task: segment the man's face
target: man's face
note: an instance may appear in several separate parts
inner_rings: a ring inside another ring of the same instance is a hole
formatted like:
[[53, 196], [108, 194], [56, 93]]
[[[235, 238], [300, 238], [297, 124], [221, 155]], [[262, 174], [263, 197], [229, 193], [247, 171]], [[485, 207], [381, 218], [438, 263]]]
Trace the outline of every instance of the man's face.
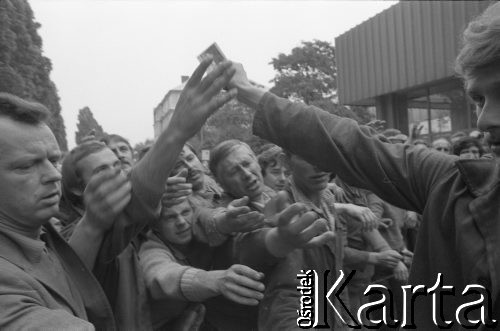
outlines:
[[491, 151], [496, 157], [500, 157], [500, 63], [478, 70], [477, 72], [466, 79], [466, 89], [468, 94], [475, 104], [478, 117], [477, 125], [479, 130], [488, 133], [487, 143], [490, 147]]
[[433, 143], [432, 145], [433, 149], [434, 149], [445, 154], [449, 154], [450, 152], [450, 145], [447, 141], [443, 140], [438, 140], [434, 142]]
[[283, 165], [281, 161], [277, 161], [276, 164], [268, 166], [265, 170], [265, 175], [263, 176], [264, 184], [269, 187], [276, 191], [283, 190], [285, 188], [287, 175], [286, 174], [287, 170]]
[[192, 230], [193, 212], [192, 208], [187, 200], [186, 200], [181, 203], [167, 208], [163, 208], [158, 225], [158, 229], [163, 238], [170, 243], [180, 245], [185, 245], [191, 242], [192, 238]]
[[127, 173], [129, 172], [133, 164], [133, 153], [129, 146], [125, 142], [118, 140], [111, 140], [108, 145], [108, 146], [113, 152], [117, 156], [121, 163], [122, 170], [126, 172]]
[[329, 173], [320, 170], [303, 159], [296, 155], [292, 155], [289, 159], [289, 164], [293, 179], [296, 185], [306, 194], [319, 192], [323, 190], [327, 187], [329, 180]]
[[192, 151], [188, 146], [184, 146], [173, 171], [174, 175], [178, 173], [184, 169], [186, 169], [188, 173], [187, 178], [187, 182], [193, 184], [193, 191], [198, 191], [202, 189], [204, 184], [204, 167], [196, 155]]
[[58, 206], [61, 194], [60, 187], [61, 174], [56, 167], [61, 155], [58, 144], [51, 130], [44, 124], [36, 126], [17, 122], [5, 117], [0, 116], [0, 217], [18, 227], [33, 229], [37, 229], [52, 217], [56, 216], [59, 210]]
[[459, 158], [462, 159], [476, 159], [480, 158], [480, 152], [477, 146], [469, 146], [469, 147], [462, 149], [460, 152]]
[[95, 153], [90, 154], [78, 161], [76, 165], [81, 175], [81, 177], [85, 186], [89, 183], [90, 180], [93, 175], [106, 170], [113, 169], [117, 169], [121, 168], [121, 162], [117, 157], [110, 149], [105, 147], [105, 148]]
[[255, 200], [259, 199], [263, 191], [263, 180], [260, 167], [253, 152], [243, 145], [241, 145], [233, 148], [233, 149], [222, 162], [220, 162], [216, 170], [216, 173], [219, 181], [225, 190], [235, 198], [240, 198], [247, 195], [251, 200]]

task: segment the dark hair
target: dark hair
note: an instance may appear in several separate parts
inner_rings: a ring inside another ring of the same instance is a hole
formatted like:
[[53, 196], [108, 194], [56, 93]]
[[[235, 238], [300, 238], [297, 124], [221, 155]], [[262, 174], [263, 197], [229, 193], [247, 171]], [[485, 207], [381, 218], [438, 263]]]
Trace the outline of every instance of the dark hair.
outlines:
[[222, 142], [217, 145], [210, 151], [210, 155], [209, 168], [212, 174], [217, 178], [219, 178], [217, 172], [217, 168], [220, 163], [237, 147], [241, 146], [245, 146], [249, 151], [253, 152], [249, 146], [245, 143], [239, 140], [235, 139], [230, 139], [232, 140], [227, 140]]
[[265, 176], [266, 171], [268, 167], [273, 167], [282, 162], [284, 154], [282, 148], [276, 145], [272, 144], [268, 144], [263, 147], [261, 153], [257, 157], [261, 170], [262, 175]]
[[77, 166], [78, 162], [89, 155], [99, 152], [107, 147], [104, 143], [96, 141], [88, 141], [77, 146], [70, 151], [65, 157], [62, 163], [61, 171], [62, 177], [61, 183], [63, 196], [70, 202], [77, 206], [81, 207], [83, 204], [82, 197], [73, 193], [74, 189], [83, 190], [84, 189], [80, 171]]
[[47, 108], [41, 104], [36, 102], [31, 102], [11, 94], [3, 92], [0, 92], [0, 116], [5, 116], [13, 120], [23, 123], [34, 125], [40, 124], [46, 121], [50, 114]]
[[106, 134], [100, 141], [104, 143], [109, 146], [110, 143], [115, 141], [122, 142], [126, 143], [132, 152], [133, 150], [128, 140], [122, 136], [121, 136], [117, 134]]
[[478, 148], [480, 156], [482, 156], [485, 152], [483, 147], [479, 141], [475, 138], [471, 137], [464, 137], [452, 144], [452, 154], [459, 156], [460, 155], [462, 150], [469, 148], [474, 146]]

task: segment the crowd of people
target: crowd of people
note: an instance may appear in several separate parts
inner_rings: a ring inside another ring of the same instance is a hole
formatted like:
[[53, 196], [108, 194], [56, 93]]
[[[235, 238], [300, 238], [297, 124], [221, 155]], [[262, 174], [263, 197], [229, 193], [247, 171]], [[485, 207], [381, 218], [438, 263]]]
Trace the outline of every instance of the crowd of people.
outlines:
[[[425, 295], [415, 303], [414, 320], [418, 329], [431, 330], [441, 325], [461, 329], [463, 322], [476, 320], [475, 326], [496, 327], [500, 314], [500, 235], [499, 212], [500, 194], [498, 158], [500, 154], [500, 5], [494, 4], [470, 24], [464, 34], [464, 46], [457, 59], [457, 72], [464, 78], [466, 90], [477, 106], [479, 131], [455, 134], [449, 141], [441, 137], [430, 144], [390, 128], [382, 132], [304, 104], [283, 99], [249, 82], [241, 64], [225, 61], [206, 73], [213, 59], [204, 59], [185, 85], [169, 125], [152, 146], [135, 156], [128, 140], [118, 134], [87, 138], [62, 158], [55, 137], [46, 123], [49, 112], [44, 106], [1, 92], [0, 98], [0, 329], [84, 330], [297, 330], [301, 297], [298, 275], [310, 269], [330, 276], [317, 284], [320, 294], [334, 286], [339, 274], [357, 270], [344, 292], [332, 302], [333, 310], [317, 309], [317, 319], [334, 330], [349, 330], [353, 326], [343, 304], [353, 313], [368, 302], [380, 299], [363, 293], [370, 284], [382, 284], [394, 293], [395, 307], [390, 319], [401, 321], [406, 312], [401, 288], [407, 285], [434, 287], [438, 273], [447, 285], [457, 288], [457, 295], [448, 295], [436, 322], [434, 298]], [[256, 109], [253, 125], [254, 133], [270, 142], [255, 152], [245, 143], [234, 139], [221, 142], [211, 150], [208, 170], [202, 163], [188, 140], [195, 135], [213, 112], [234, 98]], [[469, 301], [460, 294], [468, 284], [480, 284], [492, 295], [486, 322], [483, 309], [470, 309], [461, 317], [459, 307]], [[368, 324], [380, 311], [360, 317]], [[323, 296], [314, 304], [323, 307], [327, 299]]]

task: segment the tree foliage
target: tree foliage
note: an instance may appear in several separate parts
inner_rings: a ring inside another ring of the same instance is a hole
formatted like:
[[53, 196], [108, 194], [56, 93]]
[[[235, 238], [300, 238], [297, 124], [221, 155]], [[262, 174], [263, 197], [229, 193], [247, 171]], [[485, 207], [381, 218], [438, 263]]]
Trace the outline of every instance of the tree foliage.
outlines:
[[0, 0], [0, 91], [11, 93], [23, 98], [39, 102], [44, 105], [52, 112], [48, 124], [54, 133], [61, 149], [67, 150], [66, 134], [56, 87], [49, 77], [52, 69], [51, 61], [46, 57], [42, 55], [42, 40], [37, 31], [41, 24], [34, 21], [33, 11], [26, 0]]
[[253, 148], [261, 144], [262, 140], [252, 134], [252, 123], [255, 110], [235, 100], [233, 100], [225, 105], [209, 118], [202, 130], [202, 138], [203, 142], [201, 147], [204, 149], [210, 149], [214, 147], [219, 143], [225, 140], [232, 139], [237, 139], [246, 142]]
[[85, 107], [80, 109], [78, 115], [77, 130], [75, 133], [75, 140], [76, 144], [80, 144], [82, 141], [82, 139], [90, 134], [94, 135], [97, 139], [102, 138], [105, 134], [101, 125], [97, 121], [94, 117], [89, 107]]
[[337, 71], [334, 46], [325, 41], [315, 40], [311, 42], [303, 42], [300, 46], [293, 48], [290, 54], [286, 54], [280, 53], [277, 58], [273, 58], [271, 62], [277, 73], [272, 81], [275, 84], [271, 91], [277, 95], [295, 101], [301, 101], [309, 105], [314, 105], [328, 112], [345, 117], [349, 117], [363, 123], [368, 122], [370, 117], [364, 107], [348, 107], [338, 104], [337, 99]]

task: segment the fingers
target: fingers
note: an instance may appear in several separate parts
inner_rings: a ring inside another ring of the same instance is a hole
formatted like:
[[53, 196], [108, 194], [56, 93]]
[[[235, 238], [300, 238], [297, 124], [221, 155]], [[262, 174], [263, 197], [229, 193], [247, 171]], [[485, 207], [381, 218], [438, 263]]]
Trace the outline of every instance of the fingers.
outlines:
[[164, 195], [165, 198], [167, 199], [183, 197], [187, 197], [187, 196], [191, 195], [192, 191], [191, 187], [187, 187], [189, 188], [174, 189], [174, 188], [167, 189], [167, 190]]
[[[208, 108], [210, 111], [208, 115], [210, 115], [221, 107], [228, 102], [237, 96], [237, 91], [236, 89], [232, 89], [227, 92], [216, 96], [211, 99], [208, 103]], [[221, 85], [221, 87], [217, 87], [213, 86], [212, 87], [216, 88], [220, 91], [224, 86], [225, 85]]]
[[184, 168], [181, 169], [181, 170], [174, 175], [168, 178], [184, 178], [185, 181], [188, 175], [188, 169]]
[[281, 212], [280, 213], [278, 217], [278, 227], [282, 227], [286, 226], [291, 223], [293, 218], [299, 216], [307, 210], [305, 206], [306, 205], [304, 205], [300, 203], [294, 203]]
[[229, 205], [228, 208], [231, 207], [238, 207], [247, 206], [249, 201], [249, 197], [245, 196], [242, 198], [233, 200]]
[[301, 233], [303, 236], [307, 236], [311, 235], [311, 238], [316, 234], [320, 231], [323, 226], [326, 226], [326, 221], [322, 220], [315, 222], [318, 217], [315, 212], [310, 211], [305, 213], [298, 219], [291, 222], [287, 225], [289, 231], [297, 234]]
[[335, 241], [335, 234], [331, 231], [327, 231], [309, 240], [305, 247], [316, 247], [324, 245], [331, 241]]
[[233, 265], [232, 265], [230, 269], [231, 269], [236, 273], [250, 278], [255, 280], [259, 280], [263, 279], [264, 275], [262, 272], [259, 272], [245, 265], [237, 264]]
[[253, 211], [249, 213], [241, 215], [238, 215], [237, 220], [237, 222], [243, 224], [241, 225], [246, 225], [246, 227], [249, 231], [254, 229], [259, 228], [263, 225], [264, 221], [264, 215], [258, 212]]
[[[215, 81], [221, 76], [225, 75], [227, 71], [235, 71], [235, 69], [231, 68], [231, 62], [229, 61], [223, 61], [216, 66], [214, 70], [207, 74], [205, 78], [201, 81], [200, 86], [200, 90], [202, 91], [206, 91], [213, 83]], [[228, 82], [231, 77], [233, 76], [231, 74], [228, 80]], [[227, 86], [225, 85], [220, 88]]]
[[230, 218], [235, 218], [241, 215], [250, 213], [251, 211], [251, 209], [247, 206], [243, 206], [241, 207], [234, 207], [227, 210], [227, 217]]
[[130, 191], [130, 185], [128, 179], [123, 175], [119, 169], [113, 169], [100, 172], [92, 176], [85, 190], [85, 196], [92, 195], [92, 198], [100, 199], [104, 199], [114, 192], [119, 191], [123, 186]]
[[263, 299], [263, 294], [262, 292], [250, 289], [244, 286], [242, 286], [236, 283], [229, 282], [225, 284], [226, 288], [226, 296], [232, 300], [241, 304], [250, 305], [258, 305], [259, 301]]
[[213, 60], [211, 56], [208, 56], [208, 57], [202, 60], [189, 79], [186, 84], [186, 88], [191, 88], [195, 86], [200, 82], [208, 67], [209, 67]]

